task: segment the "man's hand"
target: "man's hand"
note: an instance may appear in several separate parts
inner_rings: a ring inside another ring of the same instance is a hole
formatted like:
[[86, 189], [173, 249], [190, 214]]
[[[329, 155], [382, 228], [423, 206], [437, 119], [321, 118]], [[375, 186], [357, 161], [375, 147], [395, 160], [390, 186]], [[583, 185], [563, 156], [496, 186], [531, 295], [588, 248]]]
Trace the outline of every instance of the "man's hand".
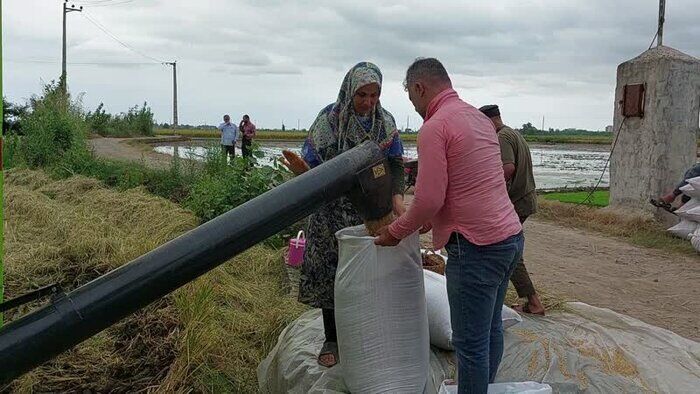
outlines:
[[432, 230], [432, 223], [429, 222], [425, 224], [419, 229], [419, 234], [424, 234]]
[[377, 234], [378, 234], [374, 241], [375, 245], [382, 246], [395, 246], [399, 244], [401, 240], [396, 238], [390, 234], [388, 230], [388, 226], [384, 226], [378, 230]]
[[660, 200], [670, 204], [674, 202], [677, 196], [672, 192], [669, 193], [659, 198]]

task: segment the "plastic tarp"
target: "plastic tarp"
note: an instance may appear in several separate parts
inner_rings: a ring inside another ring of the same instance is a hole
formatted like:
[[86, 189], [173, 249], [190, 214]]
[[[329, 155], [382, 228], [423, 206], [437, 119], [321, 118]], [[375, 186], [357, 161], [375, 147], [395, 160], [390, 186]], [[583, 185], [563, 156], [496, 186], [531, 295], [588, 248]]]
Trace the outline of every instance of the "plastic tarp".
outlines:
[[[546, 317], [523, 316], [523, 322], [505, 331], [505, 352], [497, 377], [497, 382], [518, 382], [533, 381], [549, 384], [555, 393], [612, 393], [627, 392], [696, 393], [700, 384], [700, 344], [663, 329], [615, 312], [579, 303], [568, 303], [566, 312], [555, 312]], [[276, 345], [265, 360], [258, 367], [259, 390], [264, 393], [348, 393], [343, 383], [341, 365], [327, 370], [317, 364], [316, 358], [323, 342], [322, 318], [319, 309], [307, 312], [283, 330]], [[437, 393], [443, 381], [454, 377], [453, 353], [431, 347], [429, 380], [426, 393]]]
[[675, 212], [679, 217], [696, 222], [700, 222], [700, 199], [692, 198], [688, 202], [679, 207]]
[[667, 230], [672, 234], [677, 237], [688, 240], [692, 237], [694, 232], [697, 230], [700, 225], [700, 223], [695, 222], [687, 219], [681, 219], [679, 223], [671, 227]]
[[[445, 276], [439, 274], [428, 270], [424, 270], [424, 285], [428, 315], [430, 344], [445, 350], [453, 350], [452, 341], [452, 332], [448, 296]], [[521, 322], [523, 318], [514, 310], [504, 305], [502, 306], [502, 322], [505, 330]]]
[[689, 184], [687, 184], [679, 189], [683, 194], [689, 197], [694, 198], [700, 198], [700, 189], [696, 189], [693, 185]]

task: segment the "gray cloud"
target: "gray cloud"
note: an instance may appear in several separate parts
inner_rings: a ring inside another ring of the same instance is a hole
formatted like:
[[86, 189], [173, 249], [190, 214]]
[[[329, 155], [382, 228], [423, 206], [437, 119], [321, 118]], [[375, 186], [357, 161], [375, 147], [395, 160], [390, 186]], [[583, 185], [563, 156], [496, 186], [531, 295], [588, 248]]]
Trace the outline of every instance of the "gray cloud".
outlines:
[[[181, 123], [215, 123], [223, 112], [250, 112], [261, 127], [279, 127], [282, 120], [307, 127], [321, 106], [333, 101], [345, 71], [360, 60], [377, 62], [386, 77], [381, 100], [403, 126], [407, 115], [414, 126], [420, 121], [400, 86], [406, 68], [416, 56], [436, 56], [446, 65], [461, 96], [476, 105], [497, 101], [507, 110], [506, 120], [515, 125], [530, 121], [538, 124], [544, 114], [552, 127], [580, 127], [600, 129], [611, 122], [616, 65], [643, 52], [648, 47], [656, 27], [657, 2], [584, 0], [556, 1], [501, 0], [476, 4], [462, 1], [294, 1], [229, 1], [139, 0], [120, 6], [93, 7], [90, 0], [83, 3], [89, 16], [97, 20], [128, 45], [158, 59], [178, 61]], [[55, 79], [60, 71], [60, 1], [34, 0], [3, 3], [4, 59], [52, 59], [56, 64], [25, 64], [8, 62], [4, 63], [5, 93], [10, 98], [24, 98], [38, 91], [39, 81]], [[159, 120], [168, 122], [171, 112], [171, 75], [168, 66], [114, 65], [99, 66], [69, 66], [69, 83], [73, 90], [86, 92], [85, 101], [89, 107], [103, 100], [110, 110], [120, 111], [147, 99]], [[115, 42], [76, 12], [69, 15], [69, 61], [149, 62]], [[694, 0], [675, 0], [667, 5], [665, 39], [667, 44], [696, 57], [700, 56], [700, 9]]]

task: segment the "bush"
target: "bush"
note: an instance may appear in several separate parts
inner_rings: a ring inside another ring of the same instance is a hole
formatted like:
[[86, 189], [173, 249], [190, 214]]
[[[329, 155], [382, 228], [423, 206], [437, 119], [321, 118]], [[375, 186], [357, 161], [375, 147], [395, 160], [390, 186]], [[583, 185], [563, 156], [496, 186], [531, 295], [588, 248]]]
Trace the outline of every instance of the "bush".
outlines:
[[22, 162], [22, 158], [19, 151], [20, 145], [20, 137], [16, 135], [10, 135], [6, 136], [3, 136], [2, 155], [2, 164], [4, 169], [9, 169], [14, 167], [18, 165]]
[[86, 115], [86, 121], [91, 132], [96, 133], [102, 135], [107, 135], [108, 129], [109, 129], [112, 118], [111, 114], [106, 113], [104, 109], [104, 104], [100, 103], [94, 112], [88, 112]]
[[45, 85], [42, 97], [33, 96], [30, 100], [30, 112], [21, 120], [24, 137], [20, 140], [19, 149], [23, 163], [33, 168], [53, 165], [60, 161], [65, 154], [73, 150], [85, 150], [86, 127], [83, 117], [79, 100], [72, 101], [68, 93], [63, 92], [59, 83], [53, 82]]
[[85, 119], [92, 132], [96, 133], [103, 136], [118, 137], [147, 136], [155, 136], [153, 126], [153, 113], [145, 101], [141, 107], [137, 106], [129, 108], [128, 112], [114, 115], [107, 113], [104, 109], [104, 104], [101, 102], [94, 112], [88, 112]]
[[190, 191], [189, 197], [185, 200], [185, 206], [190, 209], [199, 217], [206, 221], [210, 220], [281, 184], [287, 179], [289, 174], [278, 165], [258, 167], [250, 166], [248, 160], [241, 158], [237, 158], [227, 165], [219, 147], [208, 150], [202, 176], [195, 182]]

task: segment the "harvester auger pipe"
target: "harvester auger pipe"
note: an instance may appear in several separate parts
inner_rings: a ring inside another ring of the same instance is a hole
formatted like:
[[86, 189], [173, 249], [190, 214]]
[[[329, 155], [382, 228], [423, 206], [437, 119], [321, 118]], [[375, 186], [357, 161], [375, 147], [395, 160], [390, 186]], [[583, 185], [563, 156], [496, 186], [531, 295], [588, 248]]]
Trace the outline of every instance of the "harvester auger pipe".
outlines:
[[[365, 199], [377, 199], [378, 205], [391, 208], [385, 202], [391, 199], [389, 187], [367, 187], [367, 176], [358, 176], [372, 170], [378, 184], [387, 185], [387, 173], [383, 158], [377, 143], [366, 142], [289, 181], [174, 239], [122, 266], [64, 295], [57, 297], [48, 305], [8, 324], [0, 330], [0, 384], [4, 384], [108, 327], [127, 316], [211, 270], [231, 258], [307, 216], [322, 204], [336, 199], [353, 191], [356, 200], [358, 187], [363, 191]], [[376, 206], [370, 216], [378, 215]]]

